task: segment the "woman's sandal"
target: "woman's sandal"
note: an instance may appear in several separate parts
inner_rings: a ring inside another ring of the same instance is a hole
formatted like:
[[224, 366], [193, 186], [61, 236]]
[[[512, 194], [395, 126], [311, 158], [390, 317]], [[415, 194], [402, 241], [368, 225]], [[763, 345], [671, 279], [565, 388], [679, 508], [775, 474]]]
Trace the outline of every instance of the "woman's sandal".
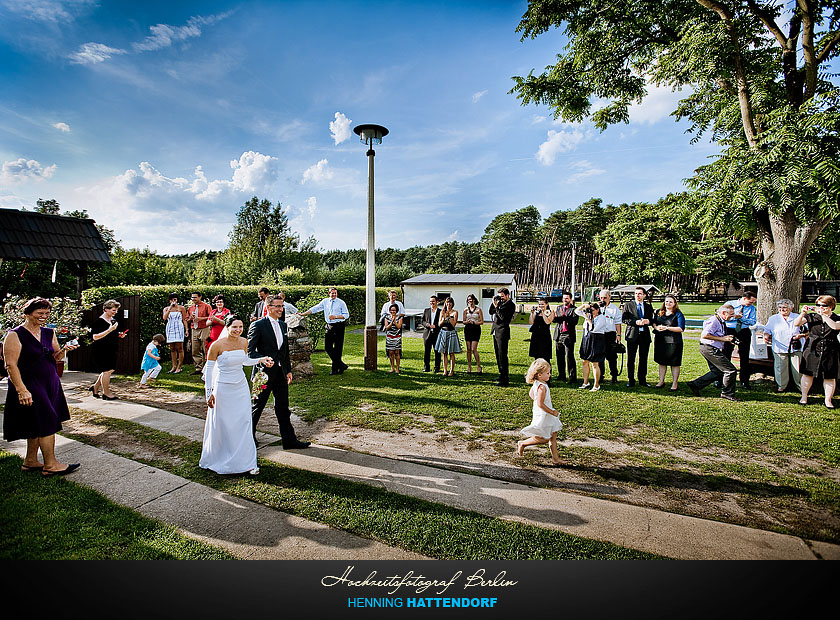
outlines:
[[69, 464], [64, 470], [56, 471], [51, 471], [44, 469], [42, 471], [42, 477], [61, 476], [66, 475], [76, 470], [80, 467], [80, 463], [76, 463], [74, 464]]
[[22, 465], [21, 467], [21, 471], [24, 472], [41, 472], [43, 469], [43, 465], [36, 466], [32, 466]]

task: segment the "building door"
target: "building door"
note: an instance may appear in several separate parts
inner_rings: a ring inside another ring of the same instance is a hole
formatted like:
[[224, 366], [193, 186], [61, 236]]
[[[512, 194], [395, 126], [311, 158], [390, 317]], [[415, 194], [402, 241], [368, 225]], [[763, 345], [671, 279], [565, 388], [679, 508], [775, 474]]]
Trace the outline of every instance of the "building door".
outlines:
[[489, 310], [492, 305], [493, 298], [495, 294], [495, 288], [483, 288], [481, 291], [480, 305], [482, 309], [484, 316], [485, 322], [490, 320]]

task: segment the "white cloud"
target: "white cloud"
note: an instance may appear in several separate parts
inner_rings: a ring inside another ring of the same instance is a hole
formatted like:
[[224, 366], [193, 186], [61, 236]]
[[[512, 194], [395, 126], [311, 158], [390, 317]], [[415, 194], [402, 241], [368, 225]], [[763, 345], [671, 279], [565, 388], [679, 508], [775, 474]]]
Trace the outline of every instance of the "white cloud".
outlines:
[[331, 179], [333, 176], [333, 172], [329, 167], [327, 159], [323, 159], [311, 166], [304, 171], [301, 183], [303, 184], [310, 180], [315, 183], [319, 183]]
[[580, 128], [575, 127], [568, 130], [549, 130], [547, 134], [547, 140], [539, 146], [536, 156], [537, 159], [542, 165], [549, 166], [553, 164], [558, 154], [568, 152], [575, 149], [580, 142], [584, 139], [584, 133]]
[[317, 200], [315, 196], [307, 198], [307, 207], [310, 218], [314, 219], [317, 208]]
[[[157, 24], [149, 28], [151, 34], [141, 41], [131, 45], [133, 51], [137, 53], [162, 49], [191, 38], [199, 37], [202, 33], [202, 26], [214, 24], [232, 14], [230, 12], [205, 17], [201, 16], [191, 17], [184, 26], [172, 26], [165, 24]], [[77, 64], [89, 65], [101, 63], [115, 55], [127, 54], [128, 50], [108, 46], [100, 43], [89, 42], [82, 45], [79, 50], [69, 56], [72, 63]]]
[[149, 28], [151, 34], [139, 43], [133, 43], [132, 47], [136, 52], [153, 51], [165, 48], [182, 41], [192, 38], [201, 36], [202, 32], [201, 27], [207, 25], [211, 25], [227, 17], [231, 13], [226, 13], [207, 17], [197, 16], [191, 17], [185, 26], [172, 26], [165, 24], [157, 24]]
[[658, 86], [648, 83], [646, 87], [648, 94], [643, 100], [641, 104], [631, 106], [629, 111], [631, 124], [635, 123], [651, 125], [661, 120], [669, 117], [676, 108], [679, 100], [684, 97], [684, 93], [671, 91], [671, 87], [665, 86]]
[[334, 138], [335, 146], [345, 141], [351, 137], [351, 132], [350, 128], [352, 120], [348, 118], [341, 112], [336, 112], [334, 116], [335, 120], [330, 122], [329, 126], [333, 140]]
[[54, 24], [72, 22], [75, 18], [74, 13], [79, 13], [88, 7], [96, 6], [96, 0], [73, 0], [69, 1], [55, 0], [3, 0], [2, 5], [11, 11], [29, 19]]
[[81, 45], [78, 51], [69, 56], [72, 63], [86, 65], [98, 64], [108, 59], [114, 55], [127, 54], [126, 50], [111, 47], [98, 43], [91, 42]]
[[472, 101], [473, 103], [477, 103], [485, 94], [487, 94], [488, 90], [485, 90], [474, 93], [472, 96]]
[[26, 160], [24, 157], [19, 159], [5, 162], [0, 171], [0, 179], [9, 182], [16, 183], [28, 180], [42, 181], [53, 176], [56, 169], [56, 163], [45, 168], [37, 160]]
[[55, 128], [58, 129], [63, 132], [70, 132], [70, 126], [67, 124], [63, 122], [58, 122], [51, 125]]
[[245, 151], [240, 157], [229, 162], [232, 173], [229, 178], [209, 178], [202, 165], [197, 165], [190, 177], [169, 176], [148, 162], [142, 162], [134, 169], [76, 189], [62, 204], [66, 208], [87, 208], [94, 219], [114, 229], [125, 247], [143, 247], [148, 245], [164, 253], [179, 253], [210, 249], [221, 249], [235, 218], [235, 205], [243, 203], [255, 195], [268, 198], [276, 196], [280, 170], [280, 159], [254, 151]]
[[567, 179], [567, 183], [572, 184], [578, 183], [584, 179], [594, 176], [605, 174], [606, 170], [595, 167], [589, 160], [581, 160], [571, 164], [571, 168], [579, 171], [572, 175]]
[[547, 121], [547, 117], [542, 115], [532, 115], [531, 125], [535, 125], [543, 123]]
[[449, 235], [446, 239], [448, 241], [452, 241], [456, 240], [459, 234], [459, 230], [455, 230], [454, 232]]

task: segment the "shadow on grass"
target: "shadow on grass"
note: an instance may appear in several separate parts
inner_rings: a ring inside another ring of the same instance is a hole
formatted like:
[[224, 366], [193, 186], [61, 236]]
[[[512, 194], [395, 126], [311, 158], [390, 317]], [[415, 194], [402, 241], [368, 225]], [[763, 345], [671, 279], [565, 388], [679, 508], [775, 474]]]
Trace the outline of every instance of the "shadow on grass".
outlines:
[[638, 484], [642, 486], [665, 486], [677, 489], [693, 489], [697, 491], [745, 494], [760, 497], [782, 497], [787, 496], [806, 497], [810, 494], [805, 490], [787, 485], [777, 485], [765, 482], [752, 482], [739, 480], [726, 476], [715, 474], [701, 474], [651, 466], [629, 466], [613, 467], [584, 466], [568, 466], [567, 469], [593, 474], [605, 479]]

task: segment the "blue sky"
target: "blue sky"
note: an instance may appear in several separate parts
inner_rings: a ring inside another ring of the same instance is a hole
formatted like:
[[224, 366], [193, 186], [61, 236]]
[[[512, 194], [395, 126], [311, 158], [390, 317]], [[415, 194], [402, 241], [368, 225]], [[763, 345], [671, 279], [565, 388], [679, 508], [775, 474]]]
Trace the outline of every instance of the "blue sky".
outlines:
[[565, 42], [558, 31], [521, 43], [515, 29], [527, 3], [482, 1], [470, 2], [220, 2], [97, 2], [93, 0], [0, 0], [0, 208], [34, 207], [37, 198], [55, 198], [66, 209], [86, 209], [96, 221], [115, 230], [124, 247], [149, 247], [166, 254], [224, 248], [238, 208], [253, 195], [286, 205], [293, 228], [303, 237], [313, 235], [324, 250], [365, 247], [367, 168], [365, 149], [351, 129], [361, 123], [384, 124], [391, 132], [376, 150], [376, 246], [403, 248], [452, 240], [477, 241], [494, 215], [534, 204], [544, 216], [599, 196], [607, 203], [650, 201], [683, 188], [682, 181], [715, 150], [708, 142], [690, 146], [685, 126], [668, 117], [679, 95], [654, 87], [645, 102], [631, 111], [631, 122], [600, 133], [588, 123], [573, 125], [554, 122], [547, 108], [524, 106], [509, 92], [513, 77], [550, 64]]

